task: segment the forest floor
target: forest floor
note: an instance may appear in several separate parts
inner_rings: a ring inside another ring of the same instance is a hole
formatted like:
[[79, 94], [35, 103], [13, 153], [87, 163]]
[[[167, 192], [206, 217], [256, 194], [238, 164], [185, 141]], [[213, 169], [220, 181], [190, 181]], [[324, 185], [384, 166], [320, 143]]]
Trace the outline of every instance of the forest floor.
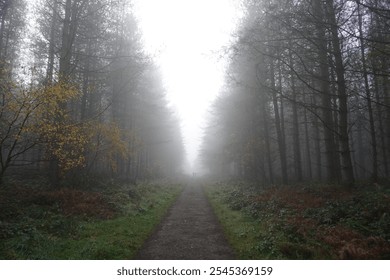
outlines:
[[132, 185], [101, 180], [93, 183], [90, 187], [65, 187], [58, 189], [49, 188], [42, 180], [33, 181], [29, 180], [19, 181], [9, 181], [4, 187], [0, 188], [0, 259], [129, 259], [133, 259], [136, 254], [167, 212], [182, 190], [182, 183], [176, 183], [160, 181]]
[[253, 182], [233, 182], [201, 183], [196, 180], [182, 181], [176, 183], [161, 181], [140, 183], [136, 186], [113, 182], [92, 183], [92, 187], [51, 189], [46, 187], [40, 181], [28, 182], [11, 181], [0, 190], [0, 259], [180, 259], [184, 260], [193, 259], [390, 259], [390, 187], [369, 184], [353, 189], [346, 189], [338, 185], [309, 184], [280, 187], [270, 186], [265, 187]]
[[204, 193], [203, 189], [198, 182], [194, 181], [189, 183], [169, 211], [168, 214], [142, 248], [136, 258], [141, 259], [153, 259], [157, 260], [166, 259], [177, 259], [181, 260], [196, 259], [234, 259], [234, 253], [227, 241], [224, 235], [221, 227]]
[[310, 184], [287, 186], [262, 186], [254, 182], [231, 181], [225, 182], [209, 183], [205, 185], [205, 191], [223, 228], [229, 242], [234, 249], [238, 259], [390, 259], [390, 187], [385, 185], [371, 185], [367, 183], [353, 189], [336, 185]]

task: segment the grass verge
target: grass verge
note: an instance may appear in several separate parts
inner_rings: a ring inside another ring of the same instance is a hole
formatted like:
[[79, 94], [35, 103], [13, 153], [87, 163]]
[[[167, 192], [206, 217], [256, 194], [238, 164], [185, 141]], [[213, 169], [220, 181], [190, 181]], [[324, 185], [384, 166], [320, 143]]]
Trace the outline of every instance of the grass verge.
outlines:
[[55, 191], [38, 190], [35, 188], [18, 187], [2, 189], [0, 193], [0, 259], [133, 259], [143, 243], [159, 222], [182, 189], [180, 185], [176, 185], [165, 183], [153, 184], [140, 184], [136, 186], [116, 185], [110, 185], [95, 191], [80, 191], [69, 189], [63, 189]]
[[348, 190], [335, 186], [300, 186], [263, 189], [253, 184], [238, 182], [234, 183], [215, 183], [206, 187], [206, 193], [226, 233], [228, 240], [236, 252], [238, 257], [242, 259], [390, 259], [390, 190], [386, 188], [363, 187], [357, 190]]

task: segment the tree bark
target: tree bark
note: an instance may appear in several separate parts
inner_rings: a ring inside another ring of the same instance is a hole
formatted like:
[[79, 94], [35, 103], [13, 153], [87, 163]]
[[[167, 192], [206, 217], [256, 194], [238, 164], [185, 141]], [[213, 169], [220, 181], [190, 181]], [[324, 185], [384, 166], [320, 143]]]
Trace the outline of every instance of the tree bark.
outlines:
[[271, 58], [269, 64], [270, 70], [270, 74], [271, 92], [274, 111], [275, 117], [275, 124], [277, 136], [277, 139], [279, 151], [281, 165], [282, 183], [284, 184], [288, 184], [287, 161], [286, 154], [286, 150], [285, 143], [282, 132], [280, 115], [279, 111], [279, 107], [277, 97], [277, 90], [275, 84], [275, 74], [274, 67], [272, 59]]
[[362, 65], [365, 92], [367, 104], [369, 121], [370, 133], [372, 153], [373, 158], [372, 165], [372, 172], [371, 177], [373, 182], [377, 182], [378, 178], [378, 169], [377, 144], [375, 128], [373, 112], [371, 96], [370, 87], [368, 79], [368, 74], [367, 70], [366, 57], [365, 53], [363, 35], [364, 37], [362, 26], [362, 16], [360, 10], [360, 4], [357, 4], [358, 17], [358, 21], [360, 42], [360, 49]]
[[[300, 146], [299, 127], [298, 111], [297, 100], [297, 95], [295, 83], [294, 74], [291, 69], [290, 73], [292, 100], [291, 104], [292, 108], [293, 117], [292, 124], [293, 124], [292, 128], [293, 142], [294, 164], [295, 173], [296, 179], [299, 182], [303, 180], [302, 169], [301, 150]], [[292, 69], [294, 67], [293, 63], [293, 59], [291, 49], [289, 50], [289, 62]], [[291, 48], [291, 41], [290, 43], [290, 48]], [[306, 111], [305, 114], [306, 117]]]
[[346, 184], [353, 187], [355, 181], [354, 176], [349, 142], [348, 127], [348, 99], [345, 79], [344, 75], [345, 71], [342, 58], [341, 47], [340, 41], [338, 35], [338, 27], [335, 14], [333, 0], [326, 0], [327, 10], [327, 14], [330, 22], [331, 38], [332, 36], [333, 53], [335, 61], [335, 68], [337, 79], [337, 84], [339, 103], [339, 135], [341, 151], [342, 169], [344, 177], [343, 179]]
[[332, 182], [338, 182], [340, 179], [338, 175], [339, 173], [334, 164], [338, 160], [338, 156], [334, 139], [335, 126], [333, 121], [332, 108], [332, 98], [330, 89], [328, 57], [327, 58], [328, 49], [323, 10], [321, 0], [314, 0], [313, 6], [316, 26], [316, 31], [319, 65], [319, 80], [321, 92], [322, 120], [324, 131], [325, 152], [326, 160], [326, 164], [328, 180]]
[[312, 180], [313, 177], [312, 172], [312, 164], [311, 155], [310, 142], [309, 133], [308, 122], [307, 111], [308, 110], [304, 109], [304, 118], [305, 136], [306, 154], [306, 159], [307, 171], [309, 180]]
[[48, 85], [52, 84], [53, 80], [54, 69], [55, 49], [55, 34], [57, 27], [57, 16], [58, 10], [57, 12], [58, 6], [58, 1], [54, 0], [52, 11], [52, 15], [50, 31], [49, 47], [48, 52], [49, 50], [48, 57], [47, 67], [46, 76], [46, 84]]
[[274, 176], [272, 160], [270, 142], [269, 128], [267, 112], [265, 100], [262, 103], [263, 118], [264, 138], [266, 149], [266, 155], [268, 168], [269, 178], [270, 183], [273, 184], [274, 182]]

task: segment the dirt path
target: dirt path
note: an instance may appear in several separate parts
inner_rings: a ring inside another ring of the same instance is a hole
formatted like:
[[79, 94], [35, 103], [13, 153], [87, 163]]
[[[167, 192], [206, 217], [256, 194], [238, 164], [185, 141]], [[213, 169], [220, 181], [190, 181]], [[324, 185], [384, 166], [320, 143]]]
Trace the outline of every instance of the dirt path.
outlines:
[[234, 255], [223, 234], [222, 230], [202, 189], [198, 183], [190, 183], [183, 191], [153, 235], [148, 239], [139, 253], [136, 259], [175, 259], [179, 260], [200, 259], [234, 259]]

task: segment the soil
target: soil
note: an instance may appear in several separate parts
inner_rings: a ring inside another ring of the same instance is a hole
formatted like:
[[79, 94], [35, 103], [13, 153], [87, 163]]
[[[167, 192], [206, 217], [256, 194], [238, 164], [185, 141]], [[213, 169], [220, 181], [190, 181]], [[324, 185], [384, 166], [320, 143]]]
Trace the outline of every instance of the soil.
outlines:
[[213, 259], [217, 260], [234, 259], [234, 253], [229, 245], [217, 220], [200, 184], [195, 181], [187, 185], [177, 200], [170, 209], [167, 215], [149, 239], [145, 243], [136, 257], [137, 259], [160, 260], [192, 260]]

